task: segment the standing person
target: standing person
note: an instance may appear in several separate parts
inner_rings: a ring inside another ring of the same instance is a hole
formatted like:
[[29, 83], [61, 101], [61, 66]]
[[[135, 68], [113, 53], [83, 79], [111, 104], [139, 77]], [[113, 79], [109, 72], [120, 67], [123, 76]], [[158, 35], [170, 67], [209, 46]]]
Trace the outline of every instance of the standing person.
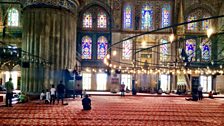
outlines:
[[201, 84], [198, 88], [198, 100], [202, 100], [203, 96], [202, 91], [203, 91], [203, 87], [201, 87]]
[[5, 83], [6, 93], [6, 107], [12, 107], [12, 103], [13, 93], [14, 87], [12, 82], [12, 78], [9, 78], [9, 81]]
[[125, 96], [124, 92], [125, 92], [124, 88], [125, 90], [125, 85], [123, 81], [121, 85], [120, 84], [121, 96]]
[[86, 97], [82, 99], [83, 110], [91, 110], [91, 99], [87, 97], [89, 96], [87, 95], [84, 96]]
[[50, 102], [50, 92], [48, 88], [46, 91], [46, 95], [45, 104], [49, 104]]
[[50, 104], [53, 102], [54, 105], [55, 101], [56, 89], [55, 89], [53, 84], [50, 90], [50, 96], [51, 94], [50, 100]]
[[57, 87], [57, 95], [58, 105], [59, 103], [60, 98], [62, 100], [62, 104], [63, 106], [63, 101], [64, 97], [65, 87], [62, 83], [62, 82], [61, 80]]

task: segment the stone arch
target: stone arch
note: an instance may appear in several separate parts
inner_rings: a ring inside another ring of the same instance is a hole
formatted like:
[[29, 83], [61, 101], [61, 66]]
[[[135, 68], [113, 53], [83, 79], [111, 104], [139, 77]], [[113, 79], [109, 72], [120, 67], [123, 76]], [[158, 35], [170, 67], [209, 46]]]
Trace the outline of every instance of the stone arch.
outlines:
[[21, 71], [21, 67], [18, 63], [18, 65], [14, 66], [12, 70], [15, 71]]
[[201, 9], [209, 13], [213, 16], [215, 16], [217, 13], [215, 9], [209, 5], [207, 4], [195, 4], [185, 9], [185, 18], [190, 14], [195, 11], [199, 9]]
[[112, 12], [111, 7], [104, 3], [96, 1], [97, 2], [93, 2], [88, 4], [81, 7], [80, 6], [80, 10], [78, 12], [78, 21], [79, 23], [82, 22], [82, 17], [81, 19], [82, 16], [86, 11], [87, 10], [92, 7], [97, 6], [103, 9], [106, 13], [108, 15], [109, 27], [112, 26], [113, 26], [114, 22], [113, 24], [114, 20], [112, 16]]

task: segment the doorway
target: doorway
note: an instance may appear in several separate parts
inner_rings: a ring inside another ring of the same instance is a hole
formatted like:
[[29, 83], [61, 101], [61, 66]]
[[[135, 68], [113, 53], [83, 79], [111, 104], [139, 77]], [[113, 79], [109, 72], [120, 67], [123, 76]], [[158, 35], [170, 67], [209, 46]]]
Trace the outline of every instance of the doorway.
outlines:
[[97, 76], [97, 90], [106, 90], [107, 80], [107, 74], [103, 73], [98, 73]]
[[161, 74], [160, 77], [160, 81], [161, 79], [160, 83], [160, 87], [162, 90], [163, 91], [170, 91], [170, 75], [165, 74]]

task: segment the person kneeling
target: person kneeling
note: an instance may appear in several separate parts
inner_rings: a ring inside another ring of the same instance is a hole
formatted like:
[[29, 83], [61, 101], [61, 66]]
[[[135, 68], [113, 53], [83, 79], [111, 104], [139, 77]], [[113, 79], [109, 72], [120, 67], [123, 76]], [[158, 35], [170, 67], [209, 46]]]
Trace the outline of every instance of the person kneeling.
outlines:
[[87, 95], [84, 96], [86, 97], [82, 99], [83, 110], [91, 110], [91, 99], [87, 97], [89, 96]]

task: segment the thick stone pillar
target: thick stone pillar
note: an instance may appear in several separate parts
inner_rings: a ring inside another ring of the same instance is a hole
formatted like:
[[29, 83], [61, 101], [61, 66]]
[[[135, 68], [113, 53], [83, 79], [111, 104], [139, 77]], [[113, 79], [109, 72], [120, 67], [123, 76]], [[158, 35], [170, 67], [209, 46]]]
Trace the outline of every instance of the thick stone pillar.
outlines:
[[59, 81], [64, 79], [62, 72], [63, 69], [70, 69], [74, 68], [76, 59], [76, 29], [77, 17], [75, 11], [71, 11], [67, 9], [62, 7], [58, 7], [51, 5], [44, 5], [46, 4], [40, 6], [31, 4], [31, 5], [25, 7], [23, 13], [23, 30], [23, 40], [22, 47], [28, 54], [24, 56], [24, 60], [29, 62], [30, 64], [29, 68], [22, 68], [22, 91], [26, 92], [30, 94], [34, 94], [38, 93], [43, 89], [49, 89], [52, 84], [57, 85]]

